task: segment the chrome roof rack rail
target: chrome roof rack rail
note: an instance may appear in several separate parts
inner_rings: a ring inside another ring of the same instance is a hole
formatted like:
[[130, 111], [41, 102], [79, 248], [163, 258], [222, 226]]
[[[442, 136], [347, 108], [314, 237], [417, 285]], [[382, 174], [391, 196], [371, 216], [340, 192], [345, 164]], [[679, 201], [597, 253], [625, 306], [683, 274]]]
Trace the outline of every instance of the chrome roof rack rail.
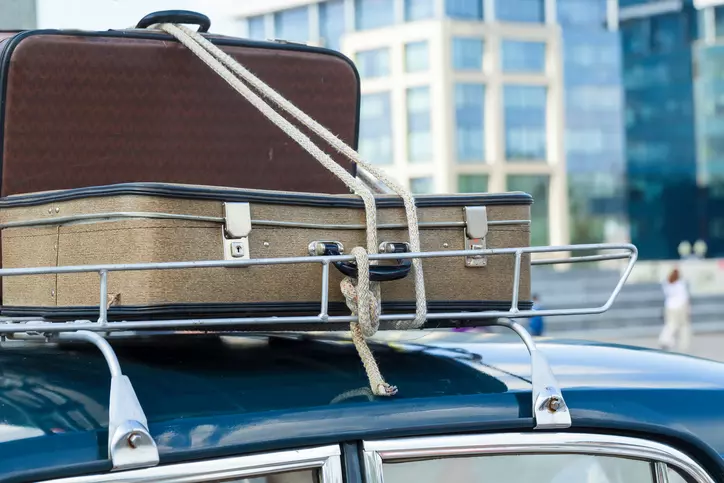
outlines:
[[[168, 330], [202, 330], [206, 331], [231, 330], [255, 330], [282, 331], [297, 330], [322, 331], [335, 329], [342, 330], [358, 318], [350, 315], [329, 315], [330, 285], [330, 265], [334, 262], [356, 260], [352, 255], [273, 258], [125, 264], [89, 265], [0, 269], [0, 277], [79, 273], [96, 273], [99, 277], [98, 321], [69, 319], [48, 321], [41, 316], [0, 317], [0, 334], [36, 332], [46, 334], [85, 330], [94, 332], [107, 333], [118, 331]], [[147, 270], [162, 270], [283, 265], [289, 264], [317, 264], [322, 268], [319, 315], [293, 316], [279, 315], [263, 317], [194, 318], [170, 320], [157, 320], [109, 321], [107, 308], [108, 278], [111, 272]], [[537, 316], [600, 314], [610, 308], [623, 287], [637, 259], [637, 248], [630, 244], [589, 244], [576, 245], [457, 250], [425, 252], [387, 253], [370, 255], [369, 260], [390, 260], [422, 258], [514, 256], [515, 261], [510, 309], [504, 310], [429, 312], [427, 318], [430, 322], [447, 320], [466, 321], [467, 325], [490, 325], [490, 321], [503, 317], [520, 318]], [[588, 251], [617, 250], [619, 253], [555, 258], [543, 258], [530, 261], [531, 265], [549, 265], [623, 259], [628, 259], [627, 265], [606, 302], [599, 306], [561, 309], [521, 310], [519, 301], [523, 254]], [[392, 329], [391, 321], [415, 319], [415, 312], [384, 314], [380, 316], [380, 330]]]
[[534, 429], [563, 429], [568, 428], [572, 425], [571, 416], [558, 383], [545, 355], [537, 348], [532, 336], [523, 326], [512, 320], [504, 318], [499, 318], [494, 325], [510, 328], [522, 339], [531, 356], [532, 412], [536, 424]]
[[97, 347], [103, 355], [111, 373], [109, 410], [108, 447], [108, 456], [112, 463], [113, 471], [125, 470], [155, 466], [159, 463], [159, 454], [157, 446], [149, 432], [147, 419], [133, 388], [130, 379], [123, 374], [117, 357], [108, 341], [97, 333], [89, 331], [77, 331], [60, 333], [47, 337], [29, 334], [14, 334], [11, 339], [26, 341], [52, 342], [56, 340], [79, 341], [89, 342]]
[[[109, 429], [109, 454], [114, 470], [153, 466], [159, 462], [158, 449], [148, 430], [147, 421], [129, 379], [122, 374], [118, 360], [106, 338], [113, 336], [132, 337], [193, 331], [224, 333], [255, 331], [312, 331], [345, 330], [356, 316], [332, 316], [329, 312], [330, 288], [330, 265], [336, 261], [355, 261], [352, 255], [337, 255], [259, 259], [219, 260], [205, 261], [46, 267], [0, 269], [0, 277], [77, 273], [97, 273], [99, 278], [98, 320], [47, 320], [42, 317], [0, 317], [0, 337], [9, 339], [50, 341], [71, 340], [90, 342], [101, 350], [111, 371], [111, 381]], [[622, 289], [637, 259], [637, 248], [630, 244], [590, 244], [575, 245], [405, 253], [389, 253], [370, 255], [371, 260], [426, 258], [512, 256], [515, 263], [509, 310], [430, 312], [427, 318], [431, 321], [450, 321], [471, 326], [500, 326], [510, 328], [522, 339], [531, 356], [532, 386], [532, 404], [535, 429], [555, 429], [571, 427], [571, 416], [558, 383], [544, 354], [538, 350], [532, 337], [523, 327], [510, 319], [536, 316], [600, 314], [609, 309]], [[112, 321], [108, 319], [108, 279], [111, 272], [123, 271], [188, 269], [288, 264], [318, 264], [322, 270], [319, 314], [306, 316], [241, 317], [162, 320]], [[591, 251], [617, 250], [612, 254], [586, 255], [561, 258], [540, 258], [530, 261], [530, 265], [547, 265], [621, 259], [629, 261], [607, 300], [602, 306], [561, 309], [535, 310], [520, 310], [519, 301], [523, 255], [537, 253]], [[380, 315], [380, 330], [395, 329], [389, 321], [415, 318], [415, 313]]]

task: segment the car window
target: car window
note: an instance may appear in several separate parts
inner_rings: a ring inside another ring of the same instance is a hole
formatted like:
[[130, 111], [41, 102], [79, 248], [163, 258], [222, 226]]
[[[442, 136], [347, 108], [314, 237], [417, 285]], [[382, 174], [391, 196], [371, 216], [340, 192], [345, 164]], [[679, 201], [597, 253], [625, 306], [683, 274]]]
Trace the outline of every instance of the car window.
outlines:
[[442, 483], [446, 482], [481, 483], [505, 481], [507, 483], [568, 483], [575, 482], [598, 483], [654, 483], [654, 475], [651, 462], [615, 457], [573, 454], [527, 454], [523, 455], [511, 455], [444, 458], [401, 462], [383, 462], [384, 483]]
[[283, 472], [239, 479], [217, 480], [211, 481], [207, 483], [319, 483], [320, 481], [317, 469], [306, 469], [297, 471]]
[[689, 476], [685, 476], [684, 474], [679, 472], [678, 470], [668, 466], [668, 483], [695, 483]]
[[307, 469], [309, 470], [291, 471], [240, 479], [218, 480], [209, 483], [319, 483], [318, 472], [317, 470]]

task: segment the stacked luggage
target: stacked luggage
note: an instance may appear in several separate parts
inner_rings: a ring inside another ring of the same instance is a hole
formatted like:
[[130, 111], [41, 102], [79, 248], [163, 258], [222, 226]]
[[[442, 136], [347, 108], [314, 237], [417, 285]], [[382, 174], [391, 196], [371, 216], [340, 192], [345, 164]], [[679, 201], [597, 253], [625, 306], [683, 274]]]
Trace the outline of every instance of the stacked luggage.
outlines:
[[[2, 53], [2, 154], [0, 180], [0, 222], [2, 226], [2, 268], [276, 258], [345, 253], [352, 247], [365, 246], [367, 222], [364, 201], [264, 115], [172, 35], [147, 27], [159, 23], [196, 23], [206, 32], [209, 20], [200, 14], [174, 11], [149, 15], [134, 29], [91, 32], [42, 30], [19, 33], [0, 42]], [[318, 314], [323, 274], [315, 264], [284, 264], [221, 268], [112, 272], [108, 278], [109, 319]], [[352, 62], [336, 51], [288, 43], [262, 42], [205, 34], [206, 38], [355, 150], [359, 128], [360, 79]], [[422, 251], [446, 251], [529, 246], [530, 196], [524, 193], [417, 196], [416, 201]], [[510, 308], [515, 272], [513, 256], [423, 258], [427, 312], [503, 310]], [[87, 272], [7, 277], [2, 282], [2, 316], [32, 315], [66, 320], [87, 318], [98, 313], [98, 276]], [[405, 251], [410, 240], [403, 200], [398, 195], [376, 195], [377, 231], [382, 250]], [[415, 289], [408, 262], [401, 260], [380, 276], [382, 313], [409, 313], [415, 311]], [[329, 310], [331, 315], [350, 313], [338, 285], [352, 265], [336, 262], [330, 272]], [[324, 148], [347, 173], [355, 175], [355, 164], [328, 145], [309, 127], [299, 127], [313, 142]], [[530, 308], [530, 259], [525, 253], [520, 272], [520, 309]]]

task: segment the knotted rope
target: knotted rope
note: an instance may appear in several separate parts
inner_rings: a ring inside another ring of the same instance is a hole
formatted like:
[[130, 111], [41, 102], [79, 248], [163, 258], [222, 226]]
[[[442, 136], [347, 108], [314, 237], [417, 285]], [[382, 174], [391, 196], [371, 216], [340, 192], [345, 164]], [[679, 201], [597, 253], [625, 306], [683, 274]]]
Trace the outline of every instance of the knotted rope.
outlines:
[[[315, 121], [200, 34], [182, 25], [164, 23], [150, 26], [165, 31], [176, 38], [221, 77], [272, 122], [280, 128], [327, 169], [341, 179], [350, 190], [362, 198], [365, 208], [367, 249], [356, 247], [351, 251], [357, 261], [358, 271], [357, 279], [346, 277], [341, 284], [341, 289], [353, 316], [357, 314], [358, 322], [351, 322], [352, 338], [365, 367], [372, 391], [378, 395], [393, 395], [397, 390], [384, 381], [365, 339], [373, 335], [379, 326], [380, 286], [369, 279], [369, 263], [368, 254], [377, 254], [377, 231], [375, 199], [370, 190], [358, 179], [352, 176], [297, 128], [283, 117], [239, 79], [239, 77], [253, 86], [279, 107], [317, 134], [351, 160], [363, 167], [374, 176], [396, 192], [403, 200], [409, 228], [410, 247], [413, 252], [421, 251], [416, 209], [413, 195], [383, 172], [363, 161], [356, 152], [323, 126]], [[396, 329], [420, 328], [426, 321], [426, 304], [422, 264], [419, 259], [412, 259], [412, 268], [415, 282], [416, 312], [414, 320], [401, 320], [394, 323]]]

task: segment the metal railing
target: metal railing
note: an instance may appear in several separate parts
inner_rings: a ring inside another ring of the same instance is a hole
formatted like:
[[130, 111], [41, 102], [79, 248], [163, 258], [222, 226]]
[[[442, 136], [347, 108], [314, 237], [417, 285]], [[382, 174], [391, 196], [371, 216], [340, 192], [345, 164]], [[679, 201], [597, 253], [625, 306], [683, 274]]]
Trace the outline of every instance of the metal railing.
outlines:
[[[330, 265], [335, 262], [356, 260], [350, 255], [254, 259], [95, 265], [88, 265], [0, 269], [0, 277], [58, 274], [97, 273], [99, 277], [98, 321], [83, 320], [49, 321], [40, 316], [0, 317], [0, 334], [29, 331], [47, 333], [54, 333], [83, 330], [105, 332], [121, 330], [172, 329], [203, 329], [210, 326], [242, 329], [246, 326], [263, 327], [273, 330], [275, 325], [317, 325], [316, 330], [324, 330], [325, 324], [348, 323], [358, 320], [353, 315], [333, 316], [329, 314], [330, 286]], [[292, 316], [202, 318], [164, 320], [108, 321], [108, 273], [126, 271], [196, 269], [223, 267], [230, 268], [239, 267], [281, 265], [288, 264], [318, 264], [322, 271], [322, 281], [320, 289], [320, 311], [318, 315]], [[622, 289], [637, 259], [637, 248], [630, 244], [589, 244], [579, 245], [504, 248], [476, 250], [459, 250], [369, 255], [370, 260], [390, 260], [485, 256], [512, 256], [515, 260], [510, 308], [506, 310], [458, 311], [428, 313], [427, 320], [466, 320], [481, 325], [501, 317], [529, 317], [534, 316], [599, 314], [609, 309]], [[617, 250], [618, 253], [532, 260], [530, 265], [546, 265], [588, 262], [617, 259], [628, 259], [628, 263], [619, 280], [606, 302], [601, 306], [540, 310], [519, 310], [522, 259], [524, 254], [588, 251], [592, 250]], [[410, 320], [415, 319], [415, 313], [382, 313], [379, 321]], [[481, 284], [486, 282], [481, 276]]]
[[[243, 330], [250, 325], [267, 327], [272, 331], [280, 324], [316, 324], [314, 330], [322, 330], [331, 323], [355, 321], [355, 316], [329, 316], [330, 282], [330, 264], [339, 261], [355, 261], [352, 255], [339, 255], [247, 260], [181, 262], [0, 269], [0, 277], [96, 272], [99, 276], [100, 296], [98, 309], [99, 321], [73, 320], [54, 322], [32, 317], [13, 318], [7, 317], [0, 319], [0, 332], [7, 343], [34, 341], [44, 343], [60, 340], [80, 341], [93, 344], [101, 351], [110, 371], [108, 455], [114, 470], [149, 467], [159, 464], [159, 455], [156, 443], [149, 431], [146, 417], [129, 379], [122, 372], [117, 357], [108, 341], [116, 336], [134, 337], [133, 330], [156, 329], [158, 334], [168, 334], [180, 329], [192, 328], [196, 331], [230, 333]], [[536, 429], [558, 429], [571, 427], [571, 415], [555, 376], [544, 354], [537, 349], [535, 342], [526, 329], [507, 317], [525, 317], [533, 315], [565, 315], [594, 314], [606, 311], [614, 302], [632, 270], [637, 257], [636, 247], [629, 244], [594, 244], [550, 247], [532, 247], [412, 253], [378, 254], [370, 256], [371, 260], [393, 260], [419, 258], [487, 256], [511, 256], [515, 259], [510, 309], [506, 311], [450, 312], [428, 314], [429, 320], [452, 319], [472, 320], [475, 325], [499, 326], [508, 328], [518, 335], [531, 355], [532, 413]], [[322, 272], [319, 316], [294, 316], [128, 321], [109, 321], [107, 308], [108, 276], [110, 272], [148, 270], [194, 269], [220, 267], [243, 267], [265, 265], [320, 264]], [[522, 262], [524, 254], [587, 251], [592, 250], [616, 250], [620, 253], [532, 260], [530, 265], [545, 265], [588, 262], [616, 259], [628, 259], [628, 264], [607, 301], [601, 306], [559, 310], [519, 310]], [[405, 314], [382, 314], [382, 320], [413, 319], [415, 313]]]

